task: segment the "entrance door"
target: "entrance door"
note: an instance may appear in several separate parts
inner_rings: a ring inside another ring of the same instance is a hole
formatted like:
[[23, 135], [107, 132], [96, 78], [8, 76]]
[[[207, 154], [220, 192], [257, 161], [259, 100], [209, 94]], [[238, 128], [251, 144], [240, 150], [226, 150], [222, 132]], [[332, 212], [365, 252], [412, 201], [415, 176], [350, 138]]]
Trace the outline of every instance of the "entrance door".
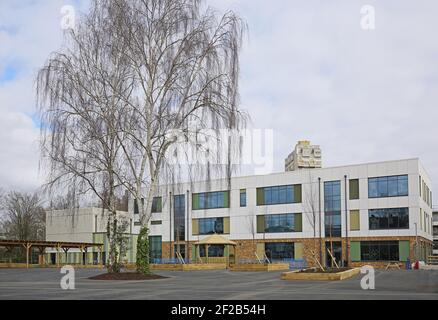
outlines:
[[335, 259], [337, 264], [341, 267], [342, 265], [342, 243], [337, 241], [332, 241], [334, 242], [327, 241], [326, 244], [326, 266], [329, 267], [335, 267], [335, 266], [328, 251], [329, 250], [330, 250]]
[[50, 256], [51, 263], [52, 265], [56, 265], [56, 253], [51, 253]]

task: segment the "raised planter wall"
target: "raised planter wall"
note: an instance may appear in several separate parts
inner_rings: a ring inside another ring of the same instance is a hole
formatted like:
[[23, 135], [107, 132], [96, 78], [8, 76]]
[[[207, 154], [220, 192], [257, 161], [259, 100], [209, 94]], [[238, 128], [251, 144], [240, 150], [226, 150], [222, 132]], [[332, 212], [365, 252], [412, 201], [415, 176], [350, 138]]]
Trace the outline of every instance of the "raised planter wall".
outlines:
[[339, 281], [343, 280], [348, 279], [360, 273], [360, 268], [356, 268], [338, 273], [303, 273], [299, 271], [295, 271], [283, 273], [282, 280], [308, 280], [319, 281]]

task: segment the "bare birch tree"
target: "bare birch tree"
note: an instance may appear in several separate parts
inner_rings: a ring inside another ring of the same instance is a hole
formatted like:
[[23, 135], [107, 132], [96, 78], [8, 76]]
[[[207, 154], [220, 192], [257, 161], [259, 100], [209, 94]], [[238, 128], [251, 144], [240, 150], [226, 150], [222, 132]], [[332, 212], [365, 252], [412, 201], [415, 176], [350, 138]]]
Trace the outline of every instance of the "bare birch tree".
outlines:
[[[123, 52], [135, 80], [133, 93], [129, 96], [124, 96], [129, 107], [130, 125], [123, 128], [128, 139], [120, 142], [129, 168], [118, 177], [139, 205], [140, 217], [143, 229], [147, 230], [151, 214], [153, 198], [161, 181], [171, 185], [175, 183], [175, 177], [181, 174], [181, 162], [191, 156], [187, 168], [199, 174], [205, 171], [208, 180], [211, 166], [219, 167], [217, 163], [224, 163], [225, 174], [230, 177], [232, 170], [231, 162], [239, 156], [239, 143], [235, 134], [244, 124], [245, 117], [238, 107], [239, 54], [244, 26], [240, 18], [230, 11], [222, 17], [210, 9], [204, 9], [203, 1], [195, 0], [114, 0], [114, 10], [120, 12], [122, 17], [115, 28], [127, 41]], [[147, 257], [136, 255], [139, 272], [148, 272]], [[221, 134], [220, 129], [227, 129], [230, 134], [225, 139]], [[140, 232], [139, 243], [144, 242], [147, 232]], [[206, 140], [215, 146], [216, 152], [205, 145]], [[178, 160], [171, 163], [175, 156]], [[222, 150], [226, 149], [225, 157]]]
[[[119, 229], [116, 211], [116, 195], [123, 193], [122, 186], [117, 180], [116, 172], [122, 171], [123, 163], [120, 154], [121, 140], [123, 136], [117, 131], [127, 116], [124, 112], [125, 101], [119, 97], [132, 89], [132, 82], [121, 51], [125, 40], [112, 32], [113, 22], [117, 18], [110, 7], [99, 1], [94, 1], [89, 14], [83, 17], [76, 30], [70, 30], [66, 35], [66, 45], [63, 49], [51, 55], [46, 65], [40, 70], [37, 80], [37, 96], [40, 109], [42, 128], [41, 148], [43, 160], [47, 162], [49, 168], [47, 186], [51, 196], [56, 194], [56, 190], [69, 190], [70, 196], [81, 197], [91, 193], [99, 199], [103, 208], [107, 208], [110, 214], [109, 233], [110, 248], [109, 257], [109, 272], [120, 270], [120, 262], [117, 258], [116, 234]], [[69, 203], [78, 203], [73, 198]]]
[[[205, 171], [208, 178], [212, 167], [222, 168], [230, 178], [233, 168], [231, 164], [239, 156], [240, 143], [236, 133], [244, 124], [246, 118], [238, 107], [239, 54], [245, 25], [232, 11], [222, 16], [204, 6], [203, 0], [93, 0], [90, 12], [80, 21], [76, 31], [69, 32], [67, 48], [54, 54], [39, 74], [37, 90], [42, 112], [44, 157], [50, 162], [49, 187], [67, 185], [82, 194], [93, 192], [112, 213], [113, 229], [117, 230], [115, 203], [116, 193], [127, 190], [139, 205], [142, 228], [138, 241], [139, 246], [149, 239], [147, 229], [151, 215], [153, 198], [161, 181], [171, 184], [182, 172], [180, 164], [169, 161], [175, 156], [196, 159], [188, 165], [188, 171], [199, 174]], [[138, 272], [149, 273], [149, 263], [145, 250], [139, 250], [137, 257]], [[220, 129], [227, 129], [229, 134], [224, 138], [221, 134]], [[118, 264], [111, 253], [110, 264]], [[216, 148], [212, 150], [212, 141]], [[201, 158], [208, 158], [207, 163]]]

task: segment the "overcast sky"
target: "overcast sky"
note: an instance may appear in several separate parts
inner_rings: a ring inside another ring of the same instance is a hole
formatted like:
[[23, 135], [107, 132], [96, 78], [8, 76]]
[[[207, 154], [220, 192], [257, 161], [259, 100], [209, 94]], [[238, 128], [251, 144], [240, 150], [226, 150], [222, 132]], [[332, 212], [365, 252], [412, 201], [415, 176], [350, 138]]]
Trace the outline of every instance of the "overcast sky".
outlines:
[[[215, 0], [208, 3], [221, 10], [231, 9], [238, 12], [248, 22], [249, 34], [242, 56], [241, 99], [242, 107], [250, 112], [253, 127], [274, 129], [275, 171], [283, 171], [283, 161], [298, 139], [308, 139], [322, 147], [325, 167], [367, 162], [419, 157], [434, 181], [434, 189], [438, 191], [438, 124], [438, 36], [438, 0], [387, 0], [383, 1], [325, 0]], [[35, 114], [34, 81], [37, 70], [42, 66], [49, 53], [59, 48], [62, 43], [61, 17], [60, 10], [63, 5], [70, 4], [83, 11], [89, 1], [37, 0], [0, 0], [0, 187], [27, 190], [37, 187], [42, 181], [38, 168], [38, 129]], [[376, 10], [376, 30], [364, 31], [361, 27], [361, 7], [372, 4]]]

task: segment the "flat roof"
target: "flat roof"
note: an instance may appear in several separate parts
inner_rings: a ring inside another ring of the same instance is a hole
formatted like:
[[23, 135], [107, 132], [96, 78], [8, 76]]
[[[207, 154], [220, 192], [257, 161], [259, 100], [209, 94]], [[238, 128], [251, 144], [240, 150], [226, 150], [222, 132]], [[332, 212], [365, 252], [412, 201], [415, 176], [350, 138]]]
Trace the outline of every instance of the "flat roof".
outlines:
[[79, 243], [73, 242], [51, 241], [42, 241], [36, 240], [32, 241], [22, 240], [9, 240], [1, 239], [0, 242], [0, 246], [24, 246], [28, 245], [32, 246], [43, 247], [54, 248], [59, 246], [60, 247], [71, 248], [92, 247], [96, 247], [103, 246], [103, 244], [95, 243]]
[[[317, 168], [306, 168], [294, 171], [281, 171], [264, 174], [242, 175], [235, 175], [231, 176], [231, 179], [242, 179], [254, 177], [262, 177], [275, 176], [289, 174], [289, 175], [296, 174], [308, 171], [320, 171], [338, 169], [350, 167], [356, 167], [383, 164], [394, 162], [417, 161], [421, 164], [420, 157], [412, 158], [393, 160], [389, 160], [368, 162], [352, 164], [325, 167]], [[226, 178], [215, 178], [210, 181], [206, 180], [184, 181], [172, 183], [165, 183], [160, 185], [159, 187], [190, 184], [193, 183], [206, 183], [219, 182], [228, 179]], [[425, 171], [427, 173], [426, 169], [422, 166]]]

